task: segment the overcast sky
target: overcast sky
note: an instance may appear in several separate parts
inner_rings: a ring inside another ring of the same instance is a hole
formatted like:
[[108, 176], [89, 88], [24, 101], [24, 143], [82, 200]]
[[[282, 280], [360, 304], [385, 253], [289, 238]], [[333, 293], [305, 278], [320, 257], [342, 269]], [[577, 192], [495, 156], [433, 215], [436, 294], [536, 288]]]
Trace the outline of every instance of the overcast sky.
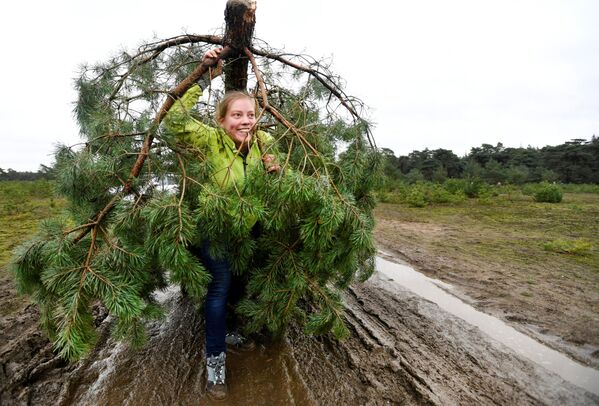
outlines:
[[[392, 149], [397, 155], [427, 148], [447, 148], [462, 156], [473, 147], [486, 143], [517, 147], [556, 145], [573, 138], [587, 138], [599, 133], [599, 1], [465, 0], [360, 1], [322, 0], [287, 1], [279, 0], [258, 0], [256, 35], [274, 47], [332, 59], [334, 71], [347, 80], [347, 93], [359, 97], [371, 108], [370, 119], [376, 123], [374, 135], [378, 145]], [[21, 0], [4, 6], [0, 19], [1, 49], [0, 76], [3, 81], [0, 114], [0, 168], [36, 171], [40, 164], [50, 164], [55, 143], [75, 144], [80, 141], [72, 112], [75, 95], [72, 84], [81, 64], [102, 61], [122, 49], [134, 49], [142, 42], [153, 37], [166, 38], [185, 33], [202, 34], [213, 33], [223, 26], [223, 13], [226, 0], [115, 1], [87, 2], [71, 0], [39, 1]]]

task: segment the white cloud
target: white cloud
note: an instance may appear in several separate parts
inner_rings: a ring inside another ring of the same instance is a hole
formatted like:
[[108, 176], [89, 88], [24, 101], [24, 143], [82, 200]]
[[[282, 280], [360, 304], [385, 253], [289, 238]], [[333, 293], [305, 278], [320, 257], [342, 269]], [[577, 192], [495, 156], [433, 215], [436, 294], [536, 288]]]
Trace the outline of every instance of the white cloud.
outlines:
[[[316, 57], [332, 57], [334, 70], [346, 79], [348, 93], [358, 96], [372, 107], [372, 118], [377, 124], [374, 133], [378, 144], [403, 154], [426, 148], [448, 148], [460, 155], [481, 144], [502, 142], [508, 146], [557, 144], [572, 138], [587, 138], [599, 132], [599, 29], [594, 19], [599, 15], [599, 3], [592, 1], [524, 1], [426, 0], [415, 2], [305, 0], [301, 3], [270, 0], [258, 0], [256, 35], [274, 46], [292, 52], [305, 52]], [[52, 2], [34, 1], [14, 2], [0, 18], [0, 34], [4, 40], [4, 57], [0, 69], [4, 82], [0, 112], [1, 128], [0, 167], [35, 171], [41, 163], [49, 164], [54, 143], [77, 143], [78, 137], [71, 111], [76, 95], [71, 85], [80, 64], [97, 62], [122, 49], [132, 49], [154, 35], [164, 38], [185, 32], [210, 33], [222, 26], [225, 2], [173, 0], [167, 3], [152, 0], [143, 2], [110, 0], [98, 3], [61, 0]]]

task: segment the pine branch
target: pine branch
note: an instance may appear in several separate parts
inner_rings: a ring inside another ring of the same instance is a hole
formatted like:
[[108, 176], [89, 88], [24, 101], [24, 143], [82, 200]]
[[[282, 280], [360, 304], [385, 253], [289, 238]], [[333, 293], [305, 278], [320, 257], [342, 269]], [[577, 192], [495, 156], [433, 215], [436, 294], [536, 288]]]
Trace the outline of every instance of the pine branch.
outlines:
[[[253, 54], [281, 62], [285, 65], [292, 67], [300, 71], [305, 72], [311, 75], [330, 91], [351, 114], [356, 120], [361, 121], [363, 120], [357, 112], [350, 98], [337, 86], [333, 84], [331, 77], [316, 69], [315, 69], [295, 63], [283, 57], [282, 55], [249, 47], [249, 51]], [[367, 129], [368, 139], [371, 147], [376, 149], [376, 144], [372, 135], [369, 129]]]
[[[266, 327], [273, 332], [281, 332], [293, 317], [305, 323], [305, 306], [312, 311], [307, 326], [312, 332], [342, 335], [343, 327], [339, 290], [347, 287], [359, 271], [362, 277], [373, 270], [371, 179], [375, 170], [373, 141], [369, 150], [364, 138], [371, 136], [366, 122], [359, 117], [360, 102], [346, 95], [338, 77], [317, 61], [302, 65], [287, 56], [269, 51], [255, 51], [248, 43], [226, 47], [219, 57], [250, 61], [256, 78], [256, 95], [262, 107], [256, 121], [264, 121], [276, 142], [260, 149], [264, 155], [270, 149], [285, 151], [284, 170], [274, 177], [257, 167], [248, 172], [245, 183], [217, 184], [211, 180], [215, 169], [202, 146], [181, 146], [161, 123], [171, 107], [209, 67], [197, 63], [206, 44], [221, 44], [223, 37], [184, 35], [142, 46], [134, 55], [123, 54], [106, 63], [85, 70], [77, 84], [80, 98], [75, 112], [87, 141], [84, 150], [61, 148], [57, 153], [58, 189], [69, 199], [72, 219], [83, 224], [73, 227], [70, 221], [47, 226], [34, 242], [24, 247], [14, 265], [21, 290], [33, 293], [42, 310], [42, 319], [62, 354], [74, 359], [82, 355], [94, 341], [89, 304], [100, 299], [117, 319], [115, 333], [139, 343], [144, 339], [143, 319], [157, 313], [150, 295], [153, 290], [165, 286], [167, 279], [182, 286], [196, 299], [203, 298], [210, 276], [187, 246], [209, 238], [216, 253], [228, 246], [235, 272], [247, 272], [250, 295], [242, 306], [252, 328]], [[201, 102], [189, 116], [210, 125], [207, 116], [221, 90], [210, 88], [209, 103]], [[285, 74], [270, 68], [291, 67], [304, 80], [297, 91], [285, 88]], [[250, 230], [256, 220], [263, 226], [262, 238], [252, 239]], [[178, 186], [175, 193], [158, 189], [165, 180]], [[350, 142], [347, 151], [336, 155], [337, 141]], [[231, 169], [237, 155], [226, 165]]]
[[[176, 100], [182, 97], [184, 93], [206, 73], [211, 66], [200, 64], [191, 74], [174, 89], [169, 94], [169, 96], [162, 105], [154, 119], [151, 127], [147, 130], [145, 138], [137, 159], [121, 192], [115, 195], [104, 208], [95, 216], [91, 222], [92, 226], [83, 229], [81, 233], [73, 239], [74, 243], [80, 241], [90, 230], [90, 228], [95, 228], [113, 208], [120, 199], [131, 191], [133, 179], [137, 178], [149, 153], [154, 137], [156, 131], [166, 115]], [[226, 58], [232, 52], [230, 48], [225, 47], [220, 54], [218, 59]]]

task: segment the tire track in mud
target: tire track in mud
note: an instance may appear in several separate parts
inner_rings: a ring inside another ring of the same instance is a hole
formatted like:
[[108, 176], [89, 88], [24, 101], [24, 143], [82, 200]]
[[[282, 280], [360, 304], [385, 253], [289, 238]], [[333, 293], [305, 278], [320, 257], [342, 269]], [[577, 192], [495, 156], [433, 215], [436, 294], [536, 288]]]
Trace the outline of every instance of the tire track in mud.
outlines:
[[[527, 360], [520, 358], [505, 346], [488, 338], [476, 328], [445, 312], [436, 305], [414, 295], [378, 274], [364, 284], [353, 286], [346, 295], [347, 321], [352, 333], [348, 339], [339, 343], [330, 340], [306, 337], [297, 332], [290, 333], [290, 347], [299, 365], [306, 365], [308, 387], [319, 404], [338, 403], [353, 404], [433, 404], [437, 405], [468, 404], [487, 405], [502, 404], [536, 405], [543, 404], [599, 404], [599, 397], [566, 382], [556, 375]], [[329, 359], [329, 369], [310, 379], [311, 363], [315, 356]], [[335, 391], [327, 387], [335, 381]]]
[[157, 321], [147, 324], [148, 341], [144, 347], [138, 350], [130, 348], [125, 344], [116, 342], [109, 338], [86, 360], [80, 363], [78, 368], [72, 373], [65, 388], [62, 392], [58, 404], [63, 405], [96, 405], [100, 404], [113, 405], [138, 405], [195, 404], [203, 395], [201, 384], [204, 372], [202, 367], [204, 342], [202, 315], [189, 299], [180, 296], [179, 292], [173, 292], [166, 300], [168, 315], [165, 321]]
[[[291, 327], [282, 342], [262, 344], [262, 350], [247, 354], [230, 354], [233, 395], [227, 404], [372, 405], [457, 405], [465, 404], [488, 405], [586, 405], [599, 404], [599, 398], [569, 383], [529, 361], [518, 357], [508, 348], [490, 339], [475, 328], [376, 273], [368, 282], [354, 285], [345, 293], [346, 320], [351, 335], [342, 343], [326, 337], [308, 337], [296, 327]], [[69, 366], [52, 354], [50, 345], [36, 326], [38, 313], [30, 306], [12, 325], [18, 333], [7, 336], [8, 344], [1, 347], [0, 360], [4, 373], [0, 404], [20, 405], [121, 404], [139, 405], [168, 404], [190, 405], [205, 404], [204, 391], [203, 323], [201, 313], [191, 301], [172, 291], [164, 301], [168, 314], [167, 320], [148, 324], [149, 340], [145, 347], [136, 351], [109, 338], [110, 319], [104, 314], [97, 315], [101, 337], [98, 346], [87, 360]], [[2, 327], [12, 327], [6, 319]]]
[[[505, 321], [519, 331], [585, 365], [599, 369], [599, 319], [598, 314], [599, 290], [595, 289], [597, 274], [552, 265], [545, 267], [542, 263], [520, 264], [512, 260], [504, 261], [486, 258], [473, 252], [467, 245], [478, 244], [480, 232], [470, 230], [457, 239], [458, 230], [450, 224], [436, 224], [406, 219], [397, 213], [393, 205], [383, 204], [377, 207], [377, 223], [374, 234], [377, 246], [406, 262], [423, 274], [451, 284], [456, 288], [452, 293], [479, 310]], [[485, 230], [486, 235], [497, 230]]]

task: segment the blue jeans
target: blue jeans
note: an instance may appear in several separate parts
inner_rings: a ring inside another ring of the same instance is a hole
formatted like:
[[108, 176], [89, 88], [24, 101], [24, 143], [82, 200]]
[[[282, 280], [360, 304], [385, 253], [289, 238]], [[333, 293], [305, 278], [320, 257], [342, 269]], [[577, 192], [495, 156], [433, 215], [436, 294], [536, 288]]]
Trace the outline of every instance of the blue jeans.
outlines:
[[211, 356], [226, 352], [225, 336], [227, 331], [236, 331], [238, 326], [236, 316], [232, 310], [228, 315], [228, 307], [233, 308], [243, 296], [245, 291], [246, 279], [241, 275], [233, 275], [228, 253], [223, 259], [217, 259], [211, 256], [209, 250], [211, 244], [207, 241], [194, 250], [199, 257], [205, 268], [210, 272], [212, 279], [208, 286], [204, 307], [206, 338], [206, 355]]
[[209, 283], [204, 305], [206, 345], [206, 356], [217, 355], [226, 351], [225, 337], [226, 331], [227, 303], [232, 277], [231, 266], [227, 257], [220, 259], [216, 259], [211, 256], [209, 252], [210, 243], [206, 240], [199, 249], [200, 259], [205, 268], [210, 272], [213, 280]]

